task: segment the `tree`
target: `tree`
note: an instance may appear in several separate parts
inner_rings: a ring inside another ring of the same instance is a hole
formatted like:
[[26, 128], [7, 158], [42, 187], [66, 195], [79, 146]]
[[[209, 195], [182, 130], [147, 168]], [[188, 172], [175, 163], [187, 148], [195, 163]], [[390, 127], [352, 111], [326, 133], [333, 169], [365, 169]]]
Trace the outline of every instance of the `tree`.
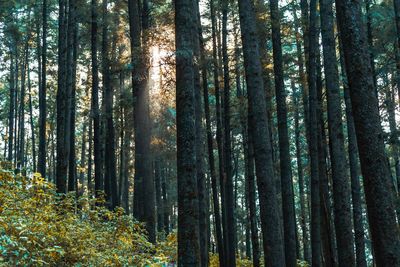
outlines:
[[243, 0], [239, 2], [239, 12], [242, 37], [245, 71], [246, 69], [246, 77], [249, 106], [249, 125], [253, 142], [257, 181], [259, 193], [260, 201], [261, 224], [263, 233], [264, 255], [265, 266], [284, 266], [285, 262], [284, 251], [278, 209], [278, 202], [276, 196], [273, 165], [272, 159], [270, 138], [266, 113], [265, 93], [263, 89], [263, 84], [261, 64], [259, 54], [254, 7], [250, 0]]
[[400, 264], [400, 234], [396, 222], [390, 185], [390, 174], [386, 159], [378, 108], [368, 50], [366, 43], [366, 35], [361, 18], [361, 3], [336, 0], [337, 14], [340, 32], [343, 44], [343, 49], [354, 119], [362, 171], [371, 233], [376, 261], [378, 265], [394, 266]]
[[42, 7], [42, 37], [41, 58], [41, 65], [40, 67], [41, 81], [39, 89], [39, 139], [38, 162], [38, 171], [44, 178], [46, 175], [46, 115], [47, 111], [46, 98], [46, 91], [47, 82], [46, 84], [47, 68], [47, 19], [48, 15], [47, 8], [47, 0], [43, 0]]
[[193, 30], [196, 26], [196, 21], [197, 17], [193, 11], [193, 0], [175, 0], [175, 7], [176, 47], [176, 90], [177, 124], [177, 156], [178, 202], [178, 262], [179, 266], [200, 266], [200, 254], [199, 231], [198, 223], [199, 219], [197, 183], [196, 171], [195, 126], [195, 98], [193, 58], [194, 53], [193, 36]]
[[294, 196], [291, 167], [291, 161], [289, 149], [289, 139], [287, 123], [287, 118], [286, 95], [284, 86], [282, 50], [280, 27], [280, 16], [278, 2], [277, 0], [271, 0], [270, 5], [272, 29], [272, 35], [275, 81], [275, 88], [277, 104], [278, 129], [279, 133], [279, 144], [280, 166], [282, 193], [282, 202], [284, 229], [284, 231], [286, 266], [296, 266], [296, 217], [294, 209]]
[[318, 160], [318, 125], [317, 102], [316, 66], [317, 64], [316, 60], [317, 38], [316, 20], [317, 16], [317, 5], [316, 0], [310, 0], [310, 19], [308, 37], [309, 44], [308, 45], [308, 74], [309, 96], [309, 113], [310, 115], [309, 122], [310, 154], [311, 164], [310, 162], [311, 172], [311, 237], [312, 259], [312, 266], [321, 266], [321, 254], [320, 209], [319, 171]]
[[100, 149], [100, 125], [99, 102], [99, 97], [98, 93], [99, 89], [98, 66], [97, 49], [97, 30], [98, 24], [97, 19], [98, 15], [97, 8], [97, 0], [91, 0], [91, 55], [92, 75], [91, 110], [91, 117], [93, 121], [93, 141], [94, 163], [94, 173], [95, 193], [96, 197], [100, 197], [100, 191], [104, 190], [104, 186], [102, 174], [101, 158]]
[[59, 0], [59, 22], [58, 59], [58, 77], [57, 100], [57, 147], [56, 178], [57, 192], [64, 193], [67, 191], [67, 177], [69, 153], [68, 138], [69, 128], [68, 130], [69, 122], [69, 95], [67, 83], [68, 81], [67, 65], [69, 63], [68, 52], [68, 47], [67, 42], [68, 38], [67, 25], [67, 2], [64, 0]]
[[333, 193], [335, 214], [335, 223], [337, 246], [340, 247], [338, 254], [339, 265], [343, 265], [354, 266], [354, 243], [352, 234], [350, 185], [345, 163], [346, 162], [342, 121], [341, 103], [339, 89], [339, 78], [336, 55], [334, 29], [333, 11], [332, 7], [333, 1], [329, 0], [320, 0], [321, 22], [321, 28], [323, 49], [324, 65], [328, 107], [328, 119], [331, 161], [332, 167]]

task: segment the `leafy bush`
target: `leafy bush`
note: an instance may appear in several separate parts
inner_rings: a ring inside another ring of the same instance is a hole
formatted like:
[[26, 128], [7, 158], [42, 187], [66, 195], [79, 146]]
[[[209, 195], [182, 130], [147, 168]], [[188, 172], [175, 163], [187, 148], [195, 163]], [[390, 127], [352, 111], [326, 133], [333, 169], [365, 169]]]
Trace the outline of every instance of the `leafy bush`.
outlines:
[[[15, 266], [151, 266], [163, 266], [162, 262], [167, 260], [160, 248], [156, 249], [154, 245], [148, 242], [143, 225], [136, 222], [119, 208], [112, 212], [103, 207], [83, 198], [76, 202], [73, 194], [60, 196], [56, 193], [54, 184], [47, 182], [38, 174], [34, 174], [31, 178], [15, 175], [11, 172], [0, 170], [0, 265]], [[76, 208], [78, 202], [80, 209]]]

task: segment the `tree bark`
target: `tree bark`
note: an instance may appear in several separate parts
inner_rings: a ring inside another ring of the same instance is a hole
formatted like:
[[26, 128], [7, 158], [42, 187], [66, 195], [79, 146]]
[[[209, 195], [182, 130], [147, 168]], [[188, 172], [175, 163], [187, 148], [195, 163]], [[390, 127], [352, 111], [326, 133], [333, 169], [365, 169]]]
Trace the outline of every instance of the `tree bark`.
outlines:
[[272, 154], [267, 118], [266, 106], [261, 64], [259, 54], [258, 40], [256, 32], [256, 21], [253, 3], [249, 0], [241, 0], [239, 3], [239, 10], [243, 47], [249, 105], [249, 124], [253, 142], [257, 179], [260, 201], [260, 209], [262, 225], [264, 250], [264, 258], [266, 266], [285, 266], [284, 246], [281, 234], [281, 227], [278, 208], [279, 209], [276, 193]]
[[375, 92], [370, 59], [367, 43], [365, 30], [361, 20], [361, 7], [359, 2], [349, 2], [341, 0], [336, 0], [337, 14], [342, 41], [347, 75], [349, 84], [352, 107], [362, 170], [370, 226], [376, 260], [378, 266], [393, 266], [400, 265], [400, 233], [396, 221], [390, 184], [390, 172], [387, 163], [379, 114], [378, 103]]
[[231, 133], [230, 110], [231, 106], [230, 101], [230, 80], [229, 63], [227, 41], [228, 43], [228, 32], [227, 28], [228, 20], [228, 0], [222, 0], [222, 48], [223, 70], [224, 85], [223, 106], [224, 141], [224, 174], [225, 194], [225, 211], [226, 229], [225, 248], [226, 265], [234, 267], [236, 266], [236, 257], [235, 253], [236, 249], [236, 226], [234, 212], [234, 202], [233, 182], [232, 165], [231, 142]]
[[310, 0], [310, 19], [308, 37], [309, 44], [308, 47], [308, 66], [309, 102], [309, 111], [310, 119], [309, 117], [310, 149], [310, 157], [311, 161], [310, 165], [311, 169], [311, 236], [312, 258], [312, 266], [314, 267], [321, 266], [321, 252], [320, 209], [319, 175], [318, 146], [318, 119], [317, 108], [318, 102], [317, 98], [316, 77], [316, 60], [317, 38], [316, 20], [317, 18], [317, 5], [316, 0]]
[[[91, 50], [92, 72], [92, 84], [91, 107], [91, 115], [93, 122], [93, 143], [94, 165], [94, 184], [95, 196], [99, 197], [102, 190], [104, 190], [104, 184], [102, 172], [101, 155], [100, 130], [101, 132], [100, 125], [99, 98], [99, 85], [98, 68], [97, 47], [98, 21], [97, 0], [91, 0], [91, 14], [92, 18], [91, 25]], [[88, 179], [91, 179], [90, 175]]]
[[59, 22], [58, 59], [58, 86], [56, 103], [57, 101], [57, 139], [56, 171], [56, 187], [58, 193], [65, 193], [67, 189], [68, 159], [69, 158], [68, 135], [69, 130], [68, 127], [69, 105], [67, 79], [68, 47], [67, 42], [68, 38], [67, 29], [67, 2], [64, 0], [59, 0]]
[[334, 30], [333, 8], [332, 10], [333, 0], [320, 0], [321, 26], [325, 75], [328, 109], [328, 124], [330, 147], [330, 155], [332, 167], [332, 171], [333, 191], [336, 237], [338, 249], [338, 261], [339, 265], [354, 266], [354, 242], [352, 233], [351, 212], [351, 194], [348, 174], [346, 168], [346, 161], [344, 143], [344, 138], [342, 120], [341, 104], [339, 90], [339, 79], [336, 54], [336, 48]]
[[196, 170], [196, 147], [195, 109], [194, 66], [194, 57], [193, 30], [196, 26], [196, 16], [193, 10], [193, 0], [175, 0], [175, 7], [176, 47], [176, 98], [177, 120], [177, 158], [178, 202], [178, 266], [200, 266], [199, 219], [199, 211], [198, 192]]
[[354, 121], [351, 103], [350, 94], [345, 71], [344, 60], [342, 50], [342, 46], [339, 37], [340, 62], [345, 104], [348, 142], [348, 152], [351, 182], [352, 199], [353, 209], [353, 220], [355, 241], [356, 257], [356, 266], [361, 267], [367, 267], [365, 248], [365, 240], [363, 220], [362, 196], [359, 173], [359, 163], [357, 142]]
[[285, 252], [286, 262], [286, 266], [291, 267], [296, 266], [296, 217], [294, 207], [294, 195], [292, 177], [290, 152], [289, 151], [289, 137], [287, 123], [286, 93], [284, 86], [284, 77], [282, 51], [280, 17], [278, 2], [278, 0], [270, 0], [270, 7], [272, 30], [273, 56], [274, 62], [275, 86], [277, 108], [279, 143], [280, 167], [282, 198], [282, 202], [284, 229]]
[[47, 0], [43, 0], [42, 9], [42, 40], [40, 70], [41, 79], [39, 89], [39, 139], [38, 162], [38, 171], [44, 178], [46, 175], [46, 129], [47, 107], [46, 101], [47, 87], [46, 79], [47, 75], [47, 19], [48, 15], [47, 8]]

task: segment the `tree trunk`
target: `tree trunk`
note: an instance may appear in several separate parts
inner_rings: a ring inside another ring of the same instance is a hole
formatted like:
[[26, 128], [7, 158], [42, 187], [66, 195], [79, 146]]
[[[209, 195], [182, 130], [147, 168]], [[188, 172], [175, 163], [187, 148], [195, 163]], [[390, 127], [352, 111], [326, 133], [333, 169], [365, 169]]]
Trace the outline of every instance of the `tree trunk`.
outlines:
[[31, 134], [31, 138], [32, 142], [31, 146], [32, 152], [32, 161], [33, 171], [37, 172], [35, 171], [37, 170], [36, 165], [36, 142], [34, 126], [33, 118], [33, 114], [32, 95], [32, 91], [30, 75], [30, 70], [29, 63], [28, 61], [27, 70], [28, 70], [27, 77], [28, 81], [29, 107], [29, 117]]
[[304, 175], [302, 159], [301, 148], [301, 137], [299, 120], [300, 120], [298, 104], [299, 105], [298, 99], [299, 97], [295, 87], [294, 82], [292, 79], [293, 99], [293, 104], [295, 108], [294, 113], [295, 135], [296, 156], [297, 166], [297, 171], [299, 191], [300, 205], [300, 227], [302, 231], [303, 253], [303, 258], [306, 262], [310, 259], [306, 257], [309, 255], [309, 249], [308, 244], [309, 240], [308, 231], [306, 224], [307, 217], [306, 216], [306, 205], [304, 185]]
[[199, 219], [199, 207], [196, 168], [196, 148], [195, 107], [196, 103], [195, 99], [194, 76], [194, 61], [193, 54], [195, 48], [193, 42], [193, 30], [196, 26], [196, 22], [197, 18], [193, 9], [193, 1], [181, 0], [175, 0], [175, 6], [176, 46], [176, 100], [177, 122], [177, 158], [178, 202], [178, 262], [179, 266], [200, 266]]
[[314, 267], [321, 266], [321, 259], [320, 214], [320, 203], [319, 180], [318, 142], [318, 119], [317, 108], [318, 102], [317, 98], [316, 77], [316, 60], [317, 38], [316, 20], [317, 18], [317, 5], [316, 0], [310, 0], [310, 20], [308, 38], [309, 44], [308, 56], [309, 54], [308, 63], [309, 105], [309, 110], [310, 114], [309, 123], [310, 142], [311, 176], [311, 234], [312, 260], [312, 266]]
[[44, 178], [46, 175], [46, 128], [47, 110], [46, 99], [47, 83], [46, 85], [47, 69], [47, 19], [48, 15], [47, 8], [47, 0], [43, 0], [42, 11], [42, 37], [41, 58], [41, 62], [40, 71], [41, 79], [39, 87], [39, 139], [38, 162], [38, 171]]
[[223, 108], [224, 140], [224, 174], [225, 194], [225, 209], [226, 231], [225, 248], [226, 265], [232, 267], [236, 266], [236, 257], [235, 253], [236, 249], [236, 228], [234, 212], [234, 204], [233, 181], [232, 166], [231, 143], [231, 139], [230, 106], [231, 108], [230, 99], [230, 82], [229, 63], [227, 42], [228, 40], [228, 33], [227, 29], [228, 19], [228, 0], [222, 0], [222, 47], [223, 69], [224, 85]]
[[400, 233], [396, 221], [390, 184], [390, 171], [387, 164], [378, 107], [378, 101], [376, 97], [369, 54], [366, 39], [365, 30], [361, 20], [361, 7], [359, 2], [348, 2], [341, 0], [336, 0], [337, 13], [341, 37], [343, 42], [343, 48], [350, 93], [361, 163], [370, 226], [376, 261], [379, 266], [395, 266], [400, 265]]
[[65, 0], [59, 0], [59, 29], [58, 52], [58, 86], [56, 103], [57, 101], [57, 140], [56, 171], [56, 185], [58, 193], [65, 193], [67, 189], [68, 160], [69, 156], [69, 146], [67, 148], [69, 127], [68, 121], [69, 111], [69, 98], [67, 83], [67, 64], [69, 60], [67, 56], [68, 52], [67, 37], [67, 14], [66, 12], [67, 8]]
[[338, 249], [338, 261], [339, 265], [354, 266], [354, 242], [352, 233], [351, 212], [351, 201], [349, 179], [346, 168], [346, 162], [342, 121], [341, 104], [339, 90], [339, 80], [336, 53], [336, 48], [334, 30], [333, 8], [332, 10], [333, 0], [320, 0], [321, 22], [321, 28], [323, 48], [324, 64], [327, 97], [328, 109], [328, 118], [330, 149], [330, 153], [332, 168], [333, 191], [335, 220], [336, 237]]
[[206, 186], [204, 168], [204, 131], [202, 123], [203, 119], [202, 100], [200, 76], [200, 70], [202, 62], [201, 59], [200, 35], [202, 26], [201, 25], [199, 6], [198, 1], [193, 1], [194, 7], [193, 5], [196, 26], [193, 33], [194, 56], [196, 59], [194, 66], [194, 75], [195, 97], [195, 115], [196, 119], [195, 123], [196, 131], [196, 164], [199, 205], [199, 228], [200, 248], [201, 266], [208, 267], [208, 244], [207, 239], [208, 235], [207, 230], [207, 217]]
[[99, 87], [98, 66], [97, 49], [97, 45], [98, 23], [97, 0], [91, 0], [91, 14], [92, 18], [91, 25], [91, 49], [92, 71], [92, 84], [91, 107], [91, 115], [93, 122], [93, 143], [94, 165], [94, 184], [95, 196], [99, 198], [101, 190], [104, 190], [104, 184], [102, 172], [101, 158], [100, 127], [99, 97]]
[[365, 248], [365, 240], [363, 220], [362, 195], [359, 174], [358, 152], [356, 135], [353, 116], [349, 89], [345, 72], [344, 60], [343, 56], [341, 43], [339, 37], [341, 75], [342, 75], [345, 104], [348, 142], [348, 149], [350, 170], [353, 212], [353, 220], [355, 241], [356, 257], [356, 266], [361, 267], [367, 267]]
[[284, 229], [285, 252], [286, 266], [291, 267], [296, 266], [296, 222], [295, 217], [293, 187], [291, 167], [291, 161], [289, 149], [289, 137], [287, 123], [286, 93], [284, 86], [282, 50], [280, 27], [280, 15], [278, 3], [278, 0], [271, 0], [270, 4], [272, 31], [273, 54], [274, 62], [275, 86], [277, 106], [279, 141], [280, 169], [282, 192], [282, 202]]
[[284, 246], [281, 234], [281, 227], [278, 208], [279, 209], [276, 193], [272, 154], [267, 118], [266, 106], [261, 64], [259, 55], [258, 40], [256, 32], [256, 21], [254, 7], [250, 0], [239, 1], [239, 10], [243, 47], [249, 105], [249, 124], [254, 147], [254, 151], [258, 189], [259, 190], [261, 219], [262, 223], [265, 266], [285, 266]]
[[[393, 0], [396, 28], [397, 35], [395, 47], [396, 63], [396, 82], [398, 95], [399, 101], [400, 99], [400, 1], [398, 0]], [[399, 181], [396, 182], [400, 183]]]
[[[259, 242], [257, 222], [256, 196], [256, 192], [254, 172], [254, 153], [253, 144], [251, 138], [251, 134], [249, 131], [248, 127], [243, 127], [243, 142], [245, 157], [245, 173], [246, 171], [245, 180], [245, 187], [247, 199], [247, 204], [246, 209], [248, 209], [247, 215], [247, 219], [250, 225], [251, 238], [252, 246], [252, 261], [254, 267], [260, 267], [260, 257]], [[244, 126], [246, 126], [247, 119], [244, 121]]]
[[111, 80], [109, 50], [108, 25], [108, 9], [107, 11], [108, 0], [103, 0], [103, 21], [102, 44], [102, 64], [105, 111], [105, 150], [107, 154], [107, 159], [105, 159], [105, 192], [109, 207], [113, 210], [116, 207], [120, 205], [120, 201], [118, 195], [116, 170], [115, 139], [115, 131], [113, 117], [113, 87], [111, 84]]
[[13, 147], [14, 141], [13, 143], [14, 135], [14, 127], [15, 105], [15, 79], [14, 58], [14, 51], [15, 47], [11, 47], [10, 50], [11, 59], [10, 68], [10, 83], [9, 87], [10, 101], [9, 115], [8, 122], [9, 123], [8, 128], [8, 152], [7, 159], [10, 163], [11, 162], [13, 158]]
[[72, 35], [72, 74], [71, 94], [70, 96], [71, 100], [70, 111], [70, 122], [69, 126], [70, 132], [70, 149], [69, 162], [68, 187], [68, 191], [75, 191], [79, 189], [76, 188], [77, 180], [76, 152], [76, 140], [75, 136], [76, 126], [75, 127], [76, 119], [76, 78], [77, 70], [78, 48], [78, 30], [76, 12], [77, 7], [75, 1], [70, 1], [69, 13], [70, 13], [68, 21], [69, 21], [68, 27], [71, 27]]
[[211, 127], [211, 118], [209, 100], [208, 84], [207, 75], [207, 63], [205, 58], [204, 43], [203, 41], [202, 30], [199, 34], [200, 44], [200, 48], [202, 79], [203, 92], [204, 102], [204, 107], [206, 127], [207, 140], [208, 152], [208, 161], [210, 172], [213, 205], [214, 213], [215, 225], [216, 239], [219, 256], [219, 261], [221, 266], [223, 266], [223, 241], [222, 234], [219, 199], [218, 188], [217, 176], [215, 167], [215, 163], [213, 143], [213, 139]]
[[217, 24], [216, 19], [217, 13], [215, 9], [216, 5], [215, 6], [214, 0], [210, 0], [210, 8], [212, 28], [213, 57], [213, 72], [215, 92], [216, 104], [216, 122], [217, 126], [216, 135], [218, 155], [219, 169], [219, 177], [221, 196], [221, 211], [222, 239], [221, 250], [218, 250], [220, 262], [221, 266], [225, 266], [226, 260], [226, 251], [225, 242], [226, 238], [225, 209], [225, 193], [224, 172], [225, 166], [224, 162], [223, 143], [221, 113], [221, 104], [220, 87], [219, 72], [220, 68], [219, 65], [217, 45], [218, 41], [217, 32]]

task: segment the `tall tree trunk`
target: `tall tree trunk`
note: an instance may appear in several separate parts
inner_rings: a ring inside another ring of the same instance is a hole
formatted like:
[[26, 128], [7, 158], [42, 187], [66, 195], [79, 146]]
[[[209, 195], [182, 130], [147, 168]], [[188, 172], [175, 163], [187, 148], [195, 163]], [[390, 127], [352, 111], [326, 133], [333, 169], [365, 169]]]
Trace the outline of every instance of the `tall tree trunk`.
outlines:
[[28, 72], [27, 75], [28, 82], [29, 106], [29, 116], [30, 126], [32, 145], [31, 143], [32, 155], [33, 172], [34, 170], [36, 173], [37, 168], [36, 167], [36, 141], [34, 124], [33, 119], [33, 114], [32, 95], [32, 91], [30, 75], [30, 71], [29, 62], [26, 63], [28, 64], [27, 67]]
[[282, 50], [280, 27], [280, 16], [278, 0], [271, 0], [270, 4], [272, 31], [273, 54], [274, 62], [275, 87], [277, 106], [279, 141], [280, 169], [282, 193], [282, 202], [284, 229], [285, 252], [286, 266], [291, 267], [296, 266], [296, 225], [294, 205], [294, 196], [291, 167], [291, 161], [289, 149], [289, 137], [287, 123], [286, 93], [284, 86]]
[[327, 159], [328, 159], [328, 149], [326, 137], [326, 131], [323, 106], [324, 106], [323, 94], [322, 89], [323, 89], [322, 80], [322, 72], [320, 58], [320, 49], [317, 49], [317, 56], [317, 99], [318, 129], [318, 143], [319, 177], [320, 199], [320, 205], [321, 209], [320, 213], [321, 219], [320, 221], [321, 225], [321, 238], [323, 258], [322, 261], [323, 265], [328, 267], [337, 265], [335, 254], [335, 250], [332, 217], [332, 205], [330, 195], [329, 170]]
[[399, 100], [400, 102], [400, 1], [398, 0], [393, 0], [394, 8], [395, 19], [397, 36], [395, 45], [396, 65], [396, 79], [397, 91]]
[[202, 26], [201, 25], [199, 6], [199, 1], [193, 1], [194, 5], [194, 13], [196, 21], [194, 32], [192, 36], [193, 37], [194, 53], [195, 60], [194, 69], [194, 75], [195, 97], [196, 102], [195, 105], [195, 115], [196, 119], [195, 123], [196, 131], [196, 162], [197, 180], [199, 204], [199, 228], [200, 248], [201, 266], [207, 267], [209, 260], [208, 257], [208, 244], [207, 239], [208, 235], [207, 230], [207, 217], [206, 186], [204, 168], [204, 131], [202, 123], [203, 119], [202, 100], [200, 76], [200, 70], [202, 62], [201, 59], [200, 35]]
[[[254, 172], [254, 153], [253, 144], [251, 138], [251, 134], [249, 131], [249, 127], [243, 127], [243, 142], [245, 157], [245, 170], [246, 174], [245, 179], [245, 187], [247, 199], [247, 204], [246, 209], [248, 209], [247, 215], [247, 219], [250, 225], [251, 234], [252, 250], [252, 261], [254, 267], [260, 267], [260, 257], [259, 242], [257, 222], [256, 196], [256, 192]], [[244, 119], [245, 123], [248, 121]], [[243, 125], [246, 126], [246, 124]]]
[[[149, 96], [148, 79], [149, 75], [147, 67], [149, 63], [148, 52], [148, 48], [141, 45], [147, 43], [148, 35], [147, 31], [149, 28], [149, 8], [147, 0], [143, 1], [143, 5], [141, 11], [141, 17], [139, 14], [139, 2], [136, 0], [129, 0], [129, 18], [131, 37], [131, 48], [133, 69], [132, 76], [132, 87], [134, 99], [134, 121], [135, 143], [135, 172], [134, 205], [133, 213], [138, 220], [146, 222], [146, 227], [149, 234], [149, 239], [152, 243], [156, 241], [156, 233], [155, 235], [156, 222], [154, 188], [154, 179], [151, 169], [150, 140], [151, 138], [151, 133], [149, 109]], [[143, 34], [143, 40], [140, 39]]]
[[109, 50], [108, 25], [108, 9], [107, 11], [108, 0], [103, 0], [103, 21], [102, 44], [102, 62], [103, 82], [105, 106], [105, 124], [106, 122], [105, 131], [105, 150], [107, 154], [107, 158], [105, 161], [105, 192], [109, 207], [113, 209], [121, 204], [118, 196], [117, 181], [116, 171], [115, 138], [115, 131], [113, 117], [113, 87], [111, 84], [111, 80]]
[[208, 82], [207, 75], [207, 64], [205, 56], [203, 36], [201, 30], [199, 34], [200, 44], [200, 49], [202, 80], [204, 103], [204, 110], [205, 116], [206, 128], [208, 155], [208, 163], [209, 165], [211, 182], [213, 207], [214, 213], [215, 227], [217, 247], [219, 255], [219, 262], [222, 267], [223, 265], [223, 248], [222, 227], [220, 214], [220, 210], [218, 188], [217, 176], [216, 172], [215, 163], [213, 143], [213, 139], [211, 127], [211, 118], [209, 100]]
[[308, 66], [309, 102], [309, 110], [310, 114], [309, 123], [310, 142], [311, 176], [311, 236], [312, 258], [312, 266], [314, 267], [321, 266], [321, 259], [320, 214], [320, 203], [319, 180], [318, 142], [318, 119], [317, 108], [318, 102], [317, 98], [316, 77], [316, 67], [317, 31], [316, 27], [317, 11], [317, 5], [316, 0], [310, 0], [310, 18], [308, 42], [309, 40], [308, 51]]
[[76, 150], [76, 140], [75, 136], [76, 126], [76, 79], [77, 70], [78, 48], [78, 30], [76, 12], [77, 7], [75, 1], [70, 1], [69, 11], [70, 15], [68, 20], [69, 25], [68, 26], [72, 32], [72, 74], [71, 72], [72, 77], [71, 92], [70, 98], [71, 103], [70, 108], [70, 122], [69, 126], [70, 132], [70, 146], [69, 163], [68, 186], [68, 191], [76, 191], [77, 193], [78, 188], [76, 188], [77, 180]]
[[196, 103], [195, 99], [194, 76], [194, 61], [193, 54], [194, 50], [193, 37], [193, 28], [195, 28], [197, 19], [193, 9], [193, 1], [181, 0], [175, 0], [176, 54], [176, 98], [177, 120], [177, 158], [178, 202], [178, 262], [179, 266], [200, 266], [199, 220], [199, 210], [198, 193], [196, 171], [196, 147], [195, 140], [196, 136], [195, 119], [195, 107]]
[[330, 155], [332, 167], [332, 171], [333, 191], [336, 237], [338, 249], [338, 262], [340, 266], [354, 266], [354, 242], [352, 233], [351, 210], [351, 194], [348, 174], [346, 168], [346, 158], [345, 154], [340, 95], [339, 90], [339, 77], [337, 64], [333, 12], [332, 6], [334, 0], [320, 0], [321, 24], [325, 76], [328, 108], [328, 123], [330, 147]]
[[30, 38], [29, 34], [26, 38], [26, 41], [24, 49], [24, 56], [21, 73], [21, 88], [20, 95], [19, 118], [19, 147], [17, 155], [17, 169], [21, 171], [26, 166], [24, 161], [25, 157], [25, 106], [26, 86], [26, 82], [27, 66], [29, 58], [29, 44]]
[[222, 229], [223, 243], [221, 247], [223, 249], [219, 251], [219, 258], [221, 266], [225, 266], [226, 262], [226, 251], [225, 242], [226, 238], [225, 209], [225, 194], [224, 171], [225, 167], [224, 161], [222, 128], [221, 113], [221, 106], [220, 85], [219, 75], [220, 67], [218, 56], [217, 43], [218, 45], [217, 28], [217, 24], [216, 19], [217, 13], [215, 9], [216, 6], [214, 0], [210, 0], [210, 8], [212, 28], [213, 57], [213, 71], [215, 92], [216, 104], [216, 119], [217, 129], [216, 136], [218, 153], [219, 171], [219, 177], [221, 196], [221, 207]]
[[340, 32], [343, 43], [343, 48], [350, 93], [361, 163], [370, 226], [376, 261], [379, 266], [393, 266], [400, 265], [400, 233], [396, 221], [390, 184], [390, 171], [387, 164], [378, 107], [378, 99], [376, 98], [369, 53], [366, 41], [366, 34], [361, 18], [361, 7], [359, 2], [349, 2], [341, 0], [336, 0], [337, 14]]
[[93, 143], [94, 165], [94, 184], [95, 196], [99, 198], [101, 190], [104, 190], [104, 184], [102, 172], [101, 155], [100, 130], [100, 122], [99, 99], [99, 88], [98, 65], [97, 49], [98, 21], [98, 10], [97, 0], [91, 0], [91, 15], [92, 19], [91, 24], [91, 49], [92, 71], [92, 84], [91, 107], [91, 115], [93, 122]]
[[67, 1], [63, 0], [59, 0], [59, 22], [58, 59], [58, 86], [56, 103], [57, 101], [57, 141], [56, 172], [56, 185], [58, 193], [65, 193], [67, 189], [68, 160], [69, 156], [69, 147], [67, 147], [69, 130], [67, 126], [69, 126], [68, 121], [69, 111], [68, 96], [69, 98], [67, 83], [67, 65], [68, 61], [67, 56], [68, 52], [67, 37]]
[[43, 0], [42, 9], [42, 37], [41, 58], [41, 62], [40, 71], [41, 79], [39, 87], [39, 139], [38, 162], [38, 171], [44, 178], [46, 175], [46, 128], [47, 110], [46, 97], [47, 85], [46, 81], [47, 73], [47, 19], [48, 15], [47, 8], [47, 0]]
[[261, 224], [263, 233], [264, 254], [265, 266], [285, 266], [284, 246], [281, 231], [282, 231], [280, 222], [278, 200], [276, 194], [274, 171], [272, 157], [272, 151], [268, 126], [264, 89], [261, 64], [259, 54], [258, 40], [256, 32], [256, 21], [253, 3], [249, 0], [241, 0], [239, 3], [239, 10], [243, 47], [249, 105], [249, 124], [253, 142], [257, 179], [260, 201]]
[[372, 72], [374, 85], [376, 97], [378, 98], [378, 93], [377, 88], [378, 90], [377, 83], [377, 77], [375, 64], [374, 57], [375, 57], [374, 52], [373, 32], [372, 25], [372, 14], [370, 8], [371, 8], [372, 0], [365, 0], [366, 19], [367, 37], [369, 53], [370, 57], [370, 61]]
[[15, 47], [11, 47], [10, 50], [11, 59], [10, 68], [10, 83], [9, 88], [10, 100], [10, 104], [8, 122], [9, 123], [8, 128], [8, 152], [7, 159], [10, 163], [11, 162], [13, 158], [14, 131], [14, 127], [15, 105], [15, 79], [14, 56], [14, 51]]
[[225, 194], [225, 219], [226, 229], [225, 248], [226, 265], [232, 267], [236, 266], [236, 257], [235, 253], [236, 249], [236, 228], [234, 212], [234, 204], [233, 181], [232, 166], [231, 143], [230, 105], [230, 86], [229, 63], [227, 42], [228, 40], [228, 32], [227, 28], [228, 20], [228, 0], [222, 0], [222, 47], [223, 69], [224, 85], [223, 108], [224, 138], [224, 174]]
[[345, 72], [344, 60], [343, 56], [341, 43], [339, 37], [341, 76], [342, 74], [344, 97], [345, 101], [346, 119], [347, 126], [348, 146], [349, 161], [350, 169], [353, 211], [353, 220], [355, 241], [356, 257], [356, 266], [361, 267], [367, 267], [365, 248], [365, 240], [363, 220], [362, 196], [359, 173], [358, 151], [356, 135], [349, 89]]
[[302, 231], [303, 253], [303, 259], [309, 262], [309, 249], [308, 244], [309, 240], [308, 231], [306, 224], [307, 217], [306, 216], [306, 203], [304, 185], [304, 175], [302, 159], [301, 148], [301, 139], [300, 141], [301, 136], [299, 120], [300, 120], [299, 111], [298, 104], [299, 106], [298, 98], [299, 98], [298, 94], [295, 90], [294, 82], [292, 79], [293, 99], [293, 104], [295, 108], [294, 113], [295, 135], [296, 156], [297, 166], [297, 171], [299, 191], [300, 205], [300, 227]]

